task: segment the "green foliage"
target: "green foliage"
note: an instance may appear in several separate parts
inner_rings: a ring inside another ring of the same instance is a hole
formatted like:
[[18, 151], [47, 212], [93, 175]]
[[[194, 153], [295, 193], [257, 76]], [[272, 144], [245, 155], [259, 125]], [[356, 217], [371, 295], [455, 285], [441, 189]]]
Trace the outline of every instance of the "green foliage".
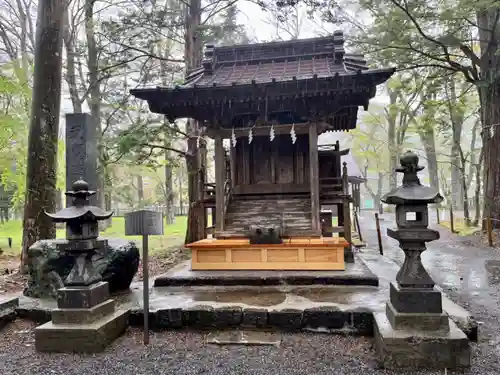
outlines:
[[[176, 217], [175, 224], [169, 225], [165, 225], [165, 230], [163, 236], [151, 236], [149, 244], [151, 255], [161, 255], [166, 253], [169, 249], [180, 246], [184, 243], [184, 239], [187, 223], [187, 216]], [[12, 220], [0, 225], [0, 248], [5, 251], [15, 254], [19, 254], [22, 240], [22, 220]], [[113, 217], [112, 222], [112, 226], [106, 229], [101, 235], [105, 237], [124, 238], [135, 241], [140, 246], [142, 243], [140, 236], [125, 236], [125, 226], [123, 217]], [[65, 238], [66, 234], [65, 229], [58, 229], [56, 238]], [[13, 248], [9, 249], [7, 243], [7, 237], [13, 238]]]
[[27, 140], [29, 119], [28, 116], [29, 101], [31, 93], [29, 86], [19, 80], [20, 75], [16, 67], [15, 63], [0, 65], [0, 167], [1, 185], [0, 194], [5, 194], [3, 201], [11, 204], [15, 206], [20, 206], [24, 200], [25, 182]]
[[388, 173], [389, 164], [389, 152], [387, 140], [387, 122], [382, 108], [373, 106], [368, 114], [363, 116], [357, 129], [350, 131], [352, 142], [351, 151], [356, 161], [362, 172], [367, 174], [363, 177], [376, 176], [378, 172]]

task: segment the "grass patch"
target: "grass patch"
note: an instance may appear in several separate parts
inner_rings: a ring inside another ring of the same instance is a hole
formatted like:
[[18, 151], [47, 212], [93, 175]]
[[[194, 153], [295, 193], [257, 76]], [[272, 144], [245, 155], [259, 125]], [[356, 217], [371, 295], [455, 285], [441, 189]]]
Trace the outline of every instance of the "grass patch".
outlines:
[[[175, 218], [175, 223], [171, 225], [164, 225], [164, 235], [160, 236], [149, 236], [149, 249], [151, 255], [160, 255], [175, 247], [181, 246], [184, 241], [187, 225], [187, 216], [180, 216]], [[22, 220], [13, 220], [0, 225], [0, 248], [6, 253], [19, 254], [22, 242]], [[112, 226], [100, 234], [104, 237], [125, 238], [136, 242], [140, 249], [142, 246], [142, 236], [125, 236], [125, 225], [123, 217], [115, 217], [112, 221]], [[65, 238], [66, 233], [65, 229], [57, 229], [56, 238]], [[12, 237], [12, 250], [8, 246], [8, 237]]]
[[[476, 226], [467, 226], [464, 219], [455, 219], [454, 222], [454, 229], [457, 235], [462, 236], [469, 236], [481, 230], [481, 228]], [[444, 221], [440, 220], [440, 225], [450, 230], [451, 232], [451, 222], [449, 221]]]

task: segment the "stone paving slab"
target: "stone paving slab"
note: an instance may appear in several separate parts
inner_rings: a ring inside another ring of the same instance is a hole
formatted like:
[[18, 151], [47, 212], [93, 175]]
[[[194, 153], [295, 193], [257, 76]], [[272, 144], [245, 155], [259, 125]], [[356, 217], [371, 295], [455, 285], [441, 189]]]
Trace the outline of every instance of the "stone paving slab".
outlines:
[[353, 263], [346, 263], [345, 271], [253, 271], [249, 270], [233, 271], [196, 271], [191, 270], [190, 261], [186, 261], [174, 267], [166, 273], [155, 278], [154, 287], [191, 286], [275, 286], [284, 285], [326, 285], [379, 286], [378, 277], [371, 272], [364, 262], [360, 261]]
[[[199, 329], [216, 329], [241, 327], [287, 331], [307, 330], [371, 335], [373, 331], [373, 312], [384, 312], [389, 295], [389, 284], [394, 278], [400, 267], [393, 261], [380, 255], [374, 250], [367, 249], [357, 255], [379, 279], [380, 287], [366, 286], [336, 286], [320, 285], [304, 286], [288, 285], [252, 287], [248, 286], [224, 286], [158, 287], [150, 289], [150, 323], [153, 330], [188, 328]], [[56, 307], [55, 300], [42, 300], [25, 297], [20, 297], [20, 306], [17, 310], [20, 316], [43, 322], [50, 321], [50, 311]], [[113, 297], [122, 308], [130, 309], [129, 325], [141, 326], [143, 322], [142, 295], [142, 283], [134, 283], [130, 293], [119, 295]], [[453, 321], [470, 337], [477, 331], [477, 324], [467, 312], [443, 296], [443, 308]]]
[[14, 320], [16, 316], [16, 309], [19, 304], [19, 298], [15, 297], [0, 297], [0, 329], [10, 322]]

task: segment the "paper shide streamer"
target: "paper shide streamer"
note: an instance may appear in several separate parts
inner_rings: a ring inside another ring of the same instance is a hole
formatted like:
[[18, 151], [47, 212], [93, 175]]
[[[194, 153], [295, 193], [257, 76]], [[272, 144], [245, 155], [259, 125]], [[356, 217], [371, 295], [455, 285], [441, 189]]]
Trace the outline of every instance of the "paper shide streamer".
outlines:
[[235, 148], [237, 143], [237, 139], [235, 135], [234, 128], [234, 127], [232, 128], [231, 141], [233, 148]]

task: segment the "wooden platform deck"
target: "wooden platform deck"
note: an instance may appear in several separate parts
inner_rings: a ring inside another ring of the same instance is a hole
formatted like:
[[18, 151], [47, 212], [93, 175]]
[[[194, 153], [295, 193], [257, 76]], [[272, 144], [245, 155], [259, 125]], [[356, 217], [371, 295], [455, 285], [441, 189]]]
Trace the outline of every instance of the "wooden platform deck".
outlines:
[[343, 237], [296, 238], [285, 239], [282, 244], [268, 245], [262, 245], [250, 244], [248, 239], [205, 239], [186, 245], [192, 252], [192, 270], [345, 270], [344, 255], [344, 247], [348, 246], [348, 242]]

